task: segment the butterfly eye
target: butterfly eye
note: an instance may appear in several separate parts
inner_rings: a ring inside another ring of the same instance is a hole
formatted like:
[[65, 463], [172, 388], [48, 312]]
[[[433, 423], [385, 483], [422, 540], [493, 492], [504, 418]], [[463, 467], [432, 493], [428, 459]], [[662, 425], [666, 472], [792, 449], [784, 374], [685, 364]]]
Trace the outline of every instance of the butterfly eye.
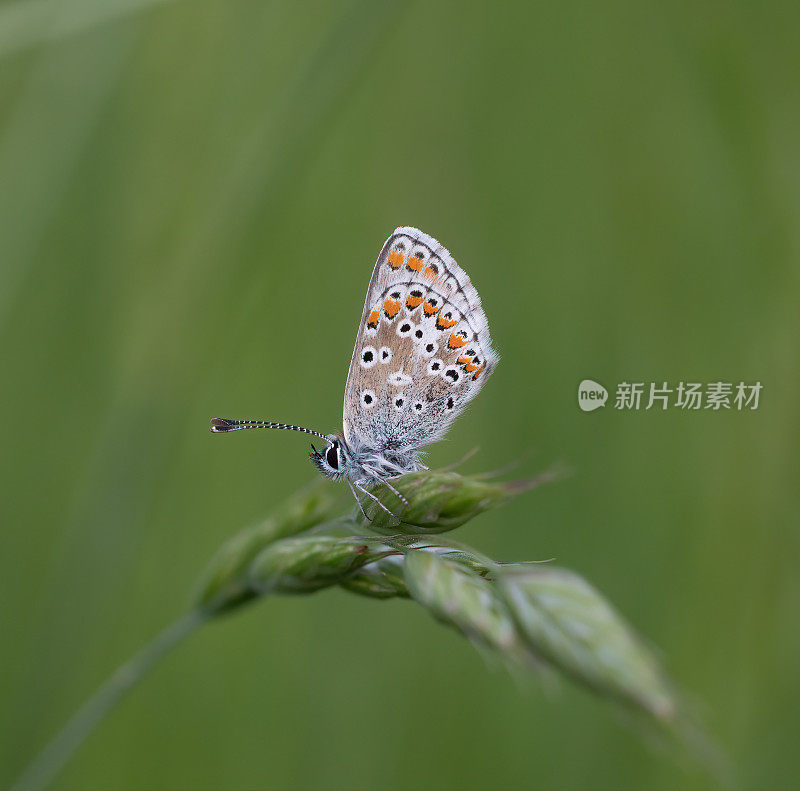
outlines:
[[423, 411], [424, 407], [424, 403], [420, 401], [416, 401], [413, 406], [415, 411], [419, 413]]
[[397, 397], [394, 402], [394, 406], [397, 411], [402, 411], [403, 407], [405, 403], [405, 399], [402, 397]]
[[460, 375], [455, 368], [449, 368], [444, 371], [444, 376], [452, 381], [452, 383], [456, 383], [460, 379]]
[[326, 458], [327, 462], [332, 469], [339, 470], [338, 447], [338, 442], [333, 442], [328, 448], [326, 452]]
[[374, 406], [375, 402], [375, 393], [370, 390], [364, 390], [361, 394], [361, 402], [365, 409], [370, 409]]

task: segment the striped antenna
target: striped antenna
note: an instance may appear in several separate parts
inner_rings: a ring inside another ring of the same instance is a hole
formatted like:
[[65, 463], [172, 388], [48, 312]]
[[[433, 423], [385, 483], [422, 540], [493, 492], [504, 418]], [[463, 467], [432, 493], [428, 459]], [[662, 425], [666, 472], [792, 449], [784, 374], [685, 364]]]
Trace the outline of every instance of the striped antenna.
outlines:
[[226, 433], [234, 431], [249, 429], [283, 429], [301, 432], [317, 436], [323, 439], [327, 439], [324, 434], [305, 428], [293, 425], [281, 423], [256, 420], [233, 420], [218, 418], [211, 419], [210, 431], [213, 433]]

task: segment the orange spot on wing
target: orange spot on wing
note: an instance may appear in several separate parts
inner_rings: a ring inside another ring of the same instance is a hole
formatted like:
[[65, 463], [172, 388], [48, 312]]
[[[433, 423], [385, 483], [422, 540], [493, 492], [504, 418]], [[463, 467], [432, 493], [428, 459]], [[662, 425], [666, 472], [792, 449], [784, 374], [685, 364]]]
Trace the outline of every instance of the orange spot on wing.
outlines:
[[431, 316], [435, 314], [439, 311], [441, 306], [434, 307], [430, 303], [426, 301], [423, 307], [424, 312], [427, 316]]
[[377, 328], [379, 321], [380, 316], [379, 311], [375, 310], [370, 312], [367, 321], [367, 326], [371, 329]]
[[484, 369], [485, 367], [485, 363], [483, 363], [474, 374], [473, 379], [477, 379], [480, 374]]
[[421, 304], [424, 298], [422, 296], [416, 297], [409, 294], [406, 300], [406, 304], [408, 308], [413, 310]]
[[449, 329], [450, 328], [457, 324], [457, 320], [449, 320], [440, 315], [437, 319], [436, 323], [436, 327], [441, 330]]
[[472, 358], [469, 355], [463, 354], [458, 357], [457, 362], [468, 367], [464, 370], [468, 370]]
[[451, 333], [448, 343], [449, 348], [456, 349], [466, 345], [467, 341], [462, 338], [454, 333]]
[[388, 263], [393, 269], [397, 269], [401, 267], [403, 263], [404, 259], [404, 254], [397, 250], [392, 250], [388, 256]]
[[397, 300], [386, 299], [384, 303], [384, 311], [386, 315], [389, 319], [393, 319], [397, 314], [401, 307], [401, 302]]
[[437, 279], [437, 273], [432, 267], [427, 267], [422, 274], [422, 277], [431, 282], [435, 282]]
[[409, 258], [407, 265], [409, 269], [416, 272], [420, 272], [423, 265], [423, 260], [417, 257], [413, 256]]

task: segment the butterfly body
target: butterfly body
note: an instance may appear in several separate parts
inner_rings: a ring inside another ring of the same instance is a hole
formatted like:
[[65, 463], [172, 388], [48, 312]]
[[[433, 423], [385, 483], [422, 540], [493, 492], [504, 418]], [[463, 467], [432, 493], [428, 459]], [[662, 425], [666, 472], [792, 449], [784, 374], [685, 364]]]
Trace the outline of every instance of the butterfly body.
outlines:
[[[419, 458], [424, 447], [442, 438], [457, 416], [478, 393], [499, 360], [491, 344], [488, 323], [475, 287], [447, 250], [433, 238], [412, 227], [398, 227], [385, 243], [373, 270], [351, 360], [344, 396], [343, 432], [339, 435], [325, 435], [296, 427], [291, 427], [324, 438], [327, 446], [319, 451], [312, 447], [311, 459], [321, 472], [331, 478], [346, 480], [350, 485], [371, 496], [365, 487], [386, 482], [397, 476], [425, 468]], [[239, 421], [215, 420], [211, 431], [227, 431], [257, 426]], [[285, 427], [281, 423], [266, 427]]]
[[374, 448], [363, 445], [350, 447], [342, 435], [329, 435], [326, 439], [326, 447], [318, 452], [314, 447], [310, 455], [312, 461], [323, 474], [335, 480], [347, 480], [354, 483], [380, 482], [425, 468], [419, 459], [419, 452], [411, 448], [399, 449], [385, 446]]

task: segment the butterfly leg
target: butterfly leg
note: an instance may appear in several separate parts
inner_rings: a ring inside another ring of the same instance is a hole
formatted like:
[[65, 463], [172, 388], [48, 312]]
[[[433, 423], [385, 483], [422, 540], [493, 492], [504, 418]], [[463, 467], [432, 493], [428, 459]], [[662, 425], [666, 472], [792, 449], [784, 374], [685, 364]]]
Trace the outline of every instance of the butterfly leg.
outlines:
[[348, 485], [360, 509], [363, 516], [367, 521], [371, 521], [364, 510], [363, 506], [358, 495], [355, 490], [352, 483], [348, 479], [347, 481]]
[[409, 507], [409, 503], [406, 497], [402, 494], [387, 480], [380, 479], [380, 482], [396, 495], [397, 498], [402, 502], [405, 507]]
[[[362, 486], [359, 481], [354, 481], [354, 486], [373, 500], [377, 503], [377, 505], [389, 515], [398, 520], [399, 523], [400, 519], [392, 512], [374, 495]], [[362, 511], [363, 513], [363, 506]]]

